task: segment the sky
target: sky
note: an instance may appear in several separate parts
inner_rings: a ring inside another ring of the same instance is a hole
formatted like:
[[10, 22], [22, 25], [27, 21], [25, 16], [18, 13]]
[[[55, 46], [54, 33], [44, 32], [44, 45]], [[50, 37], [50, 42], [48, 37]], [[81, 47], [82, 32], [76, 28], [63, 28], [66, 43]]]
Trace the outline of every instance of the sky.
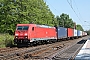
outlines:
[[[60, 16], [62, 13], [68, 14], [70, 16], [70, 18], [72, 18], [73, 21], [76, 22], [76, 24], [80, 24], [83, 27], [84, 30], [89, 30], [90, 29], [90, 0], [44, 0], [49, 7], [52, 12], [56, 17], [57, 15]], [[70, 7], [70, 5], [73, 7], [73, 9]], [[67, 1], [69, 1], [69, 3]], [[75, 10], [73, 11], [73, 9]], [[70, 5], [69, 4], [70, 3]], [[76, 11], [74, 12], [74, 11]], [[76, 12], [76, 13], [75, 13]]]

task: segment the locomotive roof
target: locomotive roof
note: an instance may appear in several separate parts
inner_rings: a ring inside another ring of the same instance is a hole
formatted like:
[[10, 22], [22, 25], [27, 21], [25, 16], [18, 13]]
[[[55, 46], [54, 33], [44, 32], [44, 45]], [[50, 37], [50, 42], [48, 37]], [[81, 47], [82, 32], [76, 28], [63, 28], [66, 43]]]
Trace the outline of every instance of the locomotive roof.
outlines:
[[35, 24], [17, 24], [17, 26], [26, 26], [33, 25], [38, 27], [49, 28], [55, 28], [50, 26], [45, 25], [41, 25]]
[[55, 28], [50, 26], [45, 25], [35, 25], [38, 27], [50, 28]]

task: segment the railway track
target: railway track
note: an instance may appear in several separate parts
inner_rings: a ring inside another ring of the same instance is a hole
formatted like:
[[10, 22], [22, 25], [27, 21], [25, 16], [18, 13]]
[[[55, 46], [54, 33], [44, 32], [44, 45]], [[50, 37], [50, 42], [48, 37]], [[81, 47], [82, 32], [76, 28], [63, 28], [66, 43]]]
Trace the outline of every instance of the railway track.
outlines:
[[[38, 46], [38, 47], [30, 47], [30, 48], [19, 49], [19, 50], [16, 50], [13, 52], [11, 51], [11, 52], [7, 52], [7, 54], [4, 54], [4, 53], [0, 56], [0, 58], [2, 58], [4, 60], [4, 59], [7, 59], [8, 60], [8, 59], [15, 59], [16, 57], [17, 59], [21, 59], [23, 57], [24, 59], [27, 58], [29, 56], [31, 57], [31, 56], [35, 56], [35, 55], [40, 53], [40, 51], [42, 51], [45, 52], [47, 48], [48, 47], [48, 50], [49, 48], [51, 49], [50, 47], [52, 47], [55, 48], [55, 45], [58, 46], [58, 43], [61, 45], [65, 43], [64, 41], [62, 43], [57, 42], [57, 44], [56, 43], [53, 43], [54, 44], [42, 45], [42, 46]], [[69, 41], [66, 41], [67, 44]], [[52, 45], [54, 45], [52, 46]], [[49, 46], [49, 47], [48, 47]], [[12, 58], [13, 57], [13, 58]]]
[[[43, 52], [42, 50], [42, 53], [37, 54], [30, 58], [30, 59], [33, 58], [31, 59], [35, 58], [36, 60], [39, 59], [43, 59], [47, 58], [52, 59], [49, 57], [54, 56], [55, 56], [55, 52], [57, 56], [57, 53], [63, 49], [64, 48], [66, 48], [70, 45], [71, 41], [68, 46], [68, 44], [66, 44], [66, 46], [62, 48], [58, 46], [57, 45], [58, 49], [56, 48], [53, 50], [54, 49], [46, 51]], [[74, 43], [73, 41], [72, 44]]]
[[[12, 57], [16, 56], [14, 57], [18, 59], [21, 57], [23, 57], [23, 59], [26, 59], [30, 57], [34, 57], [36, 55], [42, 53], [40, 52], [45, 52], [46, 50], [50, 48], [51, 49], [50, 47], [55, 47], [55, 44], [57, 46], [59, 44], [61, 45], [61, 43], [58, 43], [57, 44], [53, 43], [54, 44], [45, 45], [33, 48], [29, 48], [22, 50], [24, 51], [19, 51], [11, 55], [10, 56], [10, 57], [8, 56], [10, 55], [7, 55], [9, 58], [7, 59], [11, 58], [12, 55]], [[4, 59], [5, 57], [6, 56], [3, 57]], [[67, 43], [69, 42], [68, 40]], [[66, 42], [61, 42], [64, 43]], [[12, 59], [14, 59], [13, 57]], [[6, 57], [6, 58], [7, 58], [8, 57]]]
[[[22, 54], [24, 54], [27, 53], [38, 50], [43, 48], [47, 48], [45, 47], [49, 46], [53, 44], [47, 44], [49, 45], [43, 45], [35, 47], [23, 48], [16, 48], [18, 49], [14, 48], [13, 49], [11, 48], [6, 49], [8, 48], [5, 49], [1, 49], [1, 51], [0, 52], [3, 52], [1, 53], [0, 54], [0, 58], [4, 59], [8, 59], [10, 58], [14, 59], [12, 57], [19, 58], [20, 58], [21, 55], [26, 56]], [[52, 43], [54, 44], [56, 43]], [[15, 51], [15, 49], [16, 49], [16, 50]]]
[[[40, 59], [41, 57], [43, 57], [43, 60], [45, 58], [49, 59], [50, 60], [53, 59], [53, 57], [55, 57], [56, 55], [58, 55], [59, 52], [61, 53], [62, 50], [65, 50], [69, 45], [68, 45], [62, 48], [59, 49], [56, 49], [54, 50], [52, 49], [52, 50], [47, 51], [45, 53], [39, 55], [39, 57], [35, 59]], [[75, 51], [75, 50], [72, 50], [72, 51]], [[77, 49], [78, 47], [76, 48]], [[65, 48], [63, 49], [63, 48]], [[38, 55], [37, 55], [38, 56]], [[40, 58], [39, 57], [40, 57]]]
[[[55, 59], [55, 57], [57, 58], [56, 56], [59, 54], [59, 52], [61, 53], [62, 52], [66, 50], [68, 50], [71, 49], [70, 51], [72, 51], [75, 52], [75, 49], [77, 50], [77, 49], [79, 49], [79, 46], [81, 48], [82, 46], [80, 45], [80, 46], [78, 45], [76, 46], [77, 42], [81, 41], [81, 40], [78, 40], [76, 39], [77, 41], [73, 41], [72, 40], [67, 42], [69, 42], [64, 44], [64, 46], [63, 45], [61, 46], [60, 45], [56, 46], [56, 48], [54, 49], [52, 48], [50, 50], [49, 49], [47, 49], [44, 52], [43, 51], [41, 51], [42, 53], [39, 52], [39, 54], [36, 53], [36, 55], [34, 55], [30, 58], [29, 59], [34, 59], [35, 60], [35, 59], [38, 60], [38, 59], [45, 59], [45, 60], [48, 59], [49, 60]], [[76, 49], [72, 48], [72, 49], [70, 47], [74, 47], [74, 45], [78, 48], [75, 48]], [[72, 55], [69, 57], [70, 58], [71, 56], [74, 57], [74, 55], [73, 56]], [[60, 58], [59, 60], [61, 60]], [[85, 41], [84, 41], [85, 42]], [[83, 42], [82, 42], [83, 43]], [[67, 55], [67, 54], [66, 54]]]
[[53, 56], [53, 60], [73, 60], [76, 55], [79, 51], [86, 41], [87, 40], [82, 40], [80, 41], [74, 45], [68, 48], [60, 53], [54, 57]]
[[[37, 60], [37, 59], [55, 59], [55, 57], [57, 57], [59, 55], [58, 52], [62, 51], [64, 49], [65, 50], [65, 48], [67, 48], [69, 46], [73, 44], [75, 44], [75, 41], [76, 43], [81, 40], [81, 38], [78, 40], [78, 39], [75, 39], [75, 40], [68, 40], [68, 41], [56, 42], [57, 43], [47, 44], [47, 45], [40, 45], [41, 46], [29, 47], [29, 48], [14, 48], [12, 49], [10, 48], [10, 49], [9, 48], [7, 49], [6, 50], [5, 49], [0, 49], [0, 52], [2, 51], [2, 53], [0, 53], [0, 60], [28, 60], [29, 59], [30, 60], [30, 59], [36, 59]], [[5, 53], [4, 50], [5, 50]], [[11, 50], [10, 49], [11, 49]], [[53, 58], [54, 57], [54, 58]]]
[[0, 49], [0, 53], [3, 53], [15, 50], [19, 50], [18, 49], [17, 47], [13, 48], [7, 47], [9, 48], [4, 48]]

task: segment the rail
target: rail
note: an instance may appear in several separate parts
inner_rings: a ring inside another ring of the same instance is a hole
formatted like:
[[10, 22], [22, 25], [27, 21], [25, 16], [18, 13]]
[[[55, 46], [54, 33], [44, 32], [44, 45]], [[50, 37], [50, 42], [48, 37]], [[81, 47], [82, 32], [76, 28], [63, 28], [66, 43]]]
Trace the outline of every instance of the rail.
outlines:
[[74, 60], [74, 58], [75, 58], [77, 54], [80, 50], [84, 44], [80, 46], [74, 53], [68, 60]]

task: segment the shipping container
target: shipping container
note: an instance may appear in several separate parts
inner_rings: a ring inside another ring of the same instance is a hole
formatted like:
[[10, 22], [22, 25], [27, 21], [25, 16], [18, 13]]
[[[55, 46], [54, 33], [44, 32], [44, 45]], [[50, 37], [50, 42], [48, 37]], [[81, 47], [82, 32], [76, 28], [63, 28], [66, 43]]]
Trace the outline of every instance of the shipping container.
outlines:
[[81, 37], [80, 30], [77, 30], [77, 34], [78, 38], [80, 35]]
[[74, 35], [74, 30], [70, 28], [67, 28], [67, 30], [68, 34], [67, 32], [68, 37], [73, 37]]
[[85, 31], [85, 36], [87, 36], [87, 33]]
[[84, 32], [82, 32], [82, 36], [84, 36]]
[[77, 35], [77, 31], [78, 30], [74, 29], [74, 37], [78, 36]]
[[84, 33], [85, 35], [86, 37], [86, 32]]
[[58, 39], [67, 38], [67, 28], [59, 27], [57, 27], [57, 35]]
[[84, 32], [84, 37], [86, 34], [86, 32]]
[[83, 36], [85, 36], [85, 32], [83, 32]]
[[80, 36], [82, 36], [82, 31], [80, 31]]
[[84, 37], [86, 34], [86, 32], [84, 32]]

